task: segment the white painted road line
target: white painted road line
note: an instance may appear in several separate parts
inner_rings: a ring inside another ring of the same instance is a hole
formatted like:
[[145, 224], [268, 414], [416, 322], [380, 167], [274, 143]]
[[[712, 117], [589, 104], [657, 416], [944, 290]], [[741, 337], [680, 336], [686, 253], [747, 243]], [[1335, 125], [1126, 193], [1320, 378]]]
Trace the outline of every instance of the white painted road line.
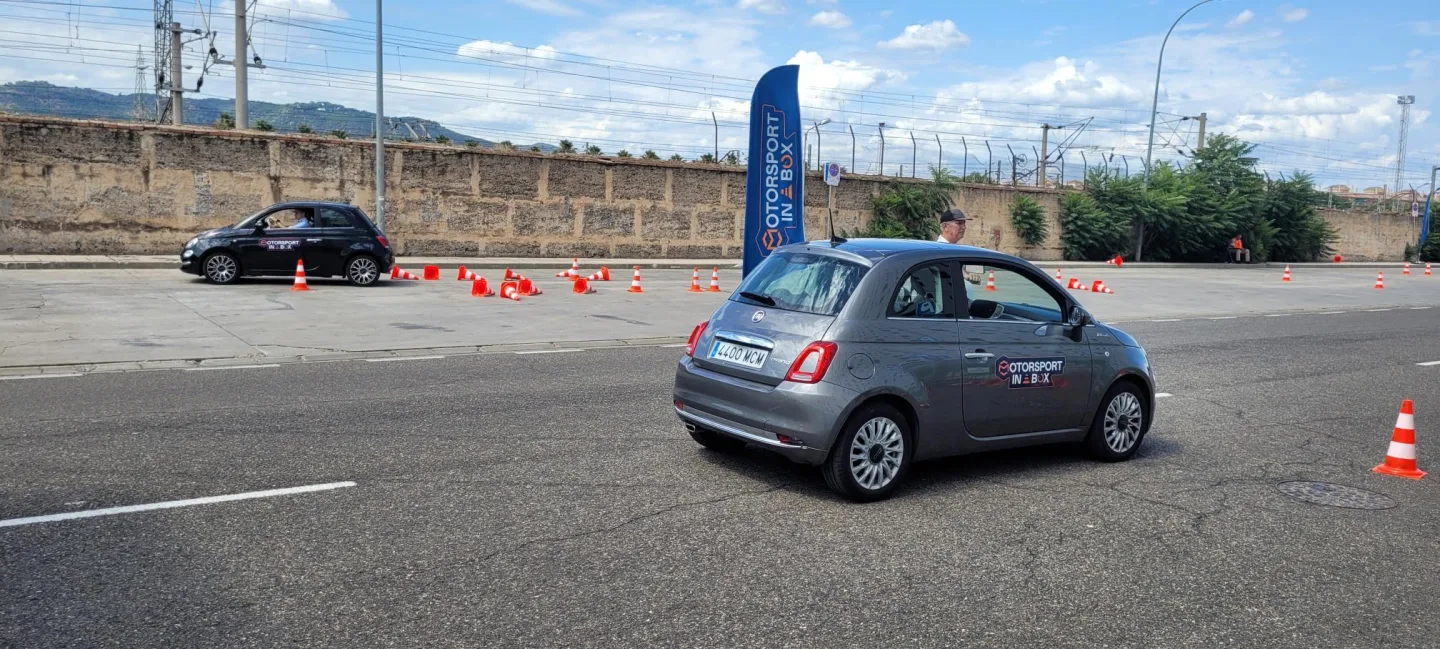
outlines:
[[1423, 362], [1417, 363], [1418, 366], [1427, 367], [1436, 366], [1440, 366], [1440, 361], [1432, 361], [1428, 362]]
[[1366, 312], [1384, 312], [1391, 311], [1393, 308], [1379, 308], [1377, 309], [1370, 309], [1364, 311]]
[[1224, 316], [1222, 317], [1210, 317], [1206, 320], [1223, 320], [1238, 319], [1238, 316]]
[[19, 375], [13, 376], [0, 376], [0, 380], [16, 380], [35, 379], [52, 378], [77, 377], [85, 375], [81, 373], [53, 373], [51, 374]]
[[1281, 314], [1267, 314], [1263, 317], [1288, 317], [1292, 315], [1293, 314], [1289, 314], [1283, 313]]
[[1324, 312], [1320, 312], [1314, 314], [1316, 315], [1330, 315], [1345, 314], [1350, 313], [1347, 311], [1328, 311]]
[[434, 355], [430, 356], [391, 357], [379, 358], [371, 358], [361, 359], [367, 362], [389, 362], [400, 361], [423, 360], [436, 360], [446, 358], [442, 355]]
[[212, 371], [221, 370], [244, 369], [276, 368], [281, 366], [278, 364], [253, 364], [249, 365], [220, 366], [212, 367], [206, 367], [186, 368], [186, 371]]
[[167, 501], [148, 504], [125, 506], [5, 520], [0, 520], [0, 527], [9, 527], [84, 518], [132, 513], [252, 499], [273, 497], [337, 489], [356, 486], [356, 482], [340, 482], [284, 488], [181, 500]]
[[662, 348], [684, 348], [688, 346], [688, 343], [681, 343], [679, 344], [671, 344], [661, 345]]
[[566, 349], [539, 350], [523, 351], [518, 351], [513, 354], [520, 355], [544, 354], [561, 353], [568, 353], [585, 351], [584, 349], [572, 348]]
[[1149, 320], [1149, 322], [1158, 322], [1156, 323], [1165, 322], [1179, 322], [1183, 320], [1176, 318], [1178, 319], [1157, 319]]
[[1160, 392], [1155, 394], [1156, 399], [1157, 398], [1165, 398], [1174, 396], [1173, 394], [1169, 393]]
[[1423, 306], [1419, 307], [1411, 307], [1410, 310], [1427, 310], [1431, 308], [1433, 308], [1429, 306]]

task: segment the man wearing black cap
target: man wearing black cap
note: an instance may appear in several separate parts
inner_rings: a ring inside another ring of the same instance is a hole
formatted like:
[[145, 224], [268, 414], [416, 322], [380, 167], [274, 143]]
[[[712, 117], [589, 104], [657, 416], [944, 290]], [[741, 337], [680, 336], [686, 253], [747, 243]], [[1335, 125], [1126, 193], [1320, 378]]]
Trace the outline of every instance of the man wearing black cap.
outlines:
[[950, 208], [941, 213], [939, 219], [942, 232], [936, 241], [953, 244], [958, 244], [965, 234], [968, 217], [960, 208]]

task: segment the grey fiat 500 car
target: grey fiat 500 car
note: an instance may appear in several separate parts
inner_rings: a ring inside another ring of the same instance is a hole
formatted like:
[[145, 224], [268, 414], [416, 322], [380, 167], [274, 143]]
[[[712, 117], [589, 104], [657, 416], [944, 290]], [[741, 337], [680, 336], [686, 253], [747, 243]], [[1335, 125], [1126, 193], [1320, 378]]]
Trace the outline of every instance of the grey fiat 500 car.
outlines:
[[1098, 322], [1062, 287], [1030, 263], [1016, 257], [973, 247], [918, 241], [861, 239], [780, 247], [747, 277], [723, 306], [693, 331], [675, 377], [673, 406], [693, 439], [713, 451], [730, 452], [750, 444], [773, 450], [797, 462], [820, 466], [829, 487], [852, 500], [869, 501], [888, 497], [914, 461], [1030, 445], [1078, 442], [1103, 461], [1122, 461], [1134, 456], [1150, 425], [1154, 409], [1155, 382], [1144, 349], [1127, 333]]

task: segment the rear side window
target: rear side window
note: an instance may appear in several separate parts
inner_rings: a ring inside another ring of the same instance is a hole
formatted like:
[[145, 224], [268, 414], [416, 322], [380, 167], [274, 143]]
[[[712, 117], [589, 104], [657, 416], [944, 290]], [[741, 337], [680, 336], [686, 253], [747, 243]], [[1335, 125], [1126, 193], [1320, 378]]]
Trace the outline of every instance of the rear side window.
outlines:
[[319, 208], [319, 227], [330, 228], [347, 228], [352, 227], [350, 216], [344, 212], [330, 208]]
[[919, 267], [911, 271], [901, 282], [892, 300], [889, 317], [914, 318], [954, 319], [956, 315], [949, 289], [951, 280], [949, 263], [937, 263]]
[[735, 299], [758, 305], [794, 311], [833, 316], [842, 310], [868, 268], [859, 264], [827, 255], [799, 252], [774, 253], [743, 281], [736, 294]]

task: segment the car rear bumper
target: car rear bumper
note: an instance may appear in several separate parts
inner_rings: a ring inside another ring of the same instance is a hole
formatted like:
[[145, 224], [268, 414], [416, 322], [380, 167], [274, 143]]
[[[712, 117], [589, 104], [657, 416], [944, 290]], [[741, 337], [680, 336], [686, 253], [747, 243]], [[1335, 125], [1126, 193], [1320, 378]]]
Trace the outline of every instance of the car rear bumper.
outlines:
[[[687, 356], [678, 364], [674, 389], [676, 413], [684, 423], [725, 434], [773, 451], [799, 463], [817, 465], [825, 461], [841, 422], [837, 420], [858, 395], [850, 390], [830, 383], [804, 384], [786, 382], [776, 386], [769, 386], [699, 368]], [[790, 438], [790, 443], [781, 441], [780, 435]]]

